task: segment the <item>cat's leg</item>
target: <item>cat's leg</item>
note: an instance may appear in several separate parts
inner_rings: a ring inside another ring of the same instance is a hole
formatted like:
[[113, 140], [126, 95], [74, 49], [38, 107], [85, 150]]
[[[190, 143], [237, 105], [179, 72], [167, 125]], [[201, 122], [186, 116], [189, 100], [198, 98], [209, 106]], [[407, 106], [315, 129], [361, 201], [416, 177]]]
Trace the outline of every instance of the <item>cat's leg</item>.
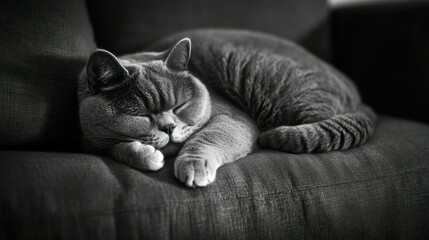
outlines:
[[207, 125], [194, 135], [186, 142], [175, 161], [174, 171], [176, 177], [190, 187], [201, 186], [205, 186], [215, 180], [217, 169], [224, 164], [234, 161], [249, 154], [254, 148], [258, 133], [256, 126], [250, 119], [243, 117], [239, 118], [235, 118], [225, 115], [218, 115], [211, 119]]
[[129, 166], [139, 170], [148, 171], [156, 171], [160, 169], [164, 166], [164, 158], [163, 154], [152, 146], [143, 144], [137, 141], [132, 142], [127, 142], [115, 144], [110, 151], [110, 155], [116, 160], [124, 163]]

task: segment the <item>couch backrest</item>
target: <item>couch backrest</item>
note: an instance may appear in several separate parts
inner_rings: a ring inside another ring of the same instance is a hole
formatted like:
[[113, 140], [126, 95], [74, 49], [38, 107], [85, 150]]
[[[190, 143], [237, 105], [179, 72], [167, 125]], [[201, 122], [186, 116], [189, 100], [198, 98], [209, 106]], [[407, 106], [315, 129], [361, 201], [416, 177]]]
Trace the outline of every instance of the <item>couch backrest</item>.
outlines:
[[76, 77], [84, 65], [88, 55], [95, 47], [91, 25], [88, 16], [84, 0], [69, 0], [65, 1], [48, 0], [44, 1], [8, 1], [2, 2], [0, 9], [0, 149], [75, 149], [79, 139], [79, 131], [76, 89]]
[[160, 38], [184, 30], [199, 28], [236, 28], [260, 31], [291, 39], [299, 42], [316, 54], [326, 59], [329, 54], [329, 38], [327, 21], [328, 11], [326, 0], [268, 0], [264, 1], [256, 0], [218, 0], [214, 1], [204, 0], [159, 0], [155, 1], [147, 0], [124, 0], [120, 1], [110, 0], [88, 0], [88, 6], [95, 33], [96, 39], [99, 47], [104, 48], [119, 54], [137, 51]]

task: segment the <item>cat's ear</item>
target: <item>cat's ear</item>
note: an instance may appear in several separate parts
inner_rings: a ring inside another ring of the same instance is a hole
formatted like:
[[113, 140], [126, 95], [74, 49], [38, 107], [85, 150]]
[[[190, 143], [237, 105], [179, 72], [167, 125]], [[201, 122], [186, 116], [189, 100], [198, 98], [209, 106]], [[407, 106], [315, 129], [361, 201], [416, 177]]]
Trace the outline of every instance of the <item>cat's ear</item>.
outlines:
[[191, 55], [191, 40], [188, 38], [183, 38], [170, 50], [166, 59], [165, 60], [165, 65], [170, 69], [177, 71], [185, 71], [187, 70], [187, 66]]
[[129, 77], [128, 71], [124, 68], [116, 57], [111, 53], [105, 50], [97, 50], [90, 55], [86, 68], [88, 79], [88, 85], [90, 90], [96, 92], [111, 89], [118, 85], [127, 78]]

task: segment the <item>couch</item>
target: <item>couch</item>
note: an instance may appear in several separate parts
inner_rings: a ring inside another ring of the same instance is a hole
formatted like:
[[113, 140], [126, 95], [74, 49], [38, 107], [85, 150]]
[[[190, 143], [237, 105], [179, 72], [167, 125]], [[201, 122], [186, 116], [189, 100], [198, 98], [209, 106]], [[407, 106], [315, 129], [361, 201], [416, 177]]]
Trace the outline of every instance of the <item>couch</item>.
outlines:
[[[51, 0], [37, 1], [5, 1], [0, 8], [0, 156], [0, 239], [429, 239], [429, 121], [423, 115], [407, 115], [408, 111], [394, 108], [399, 96], [403, 105], [422, 109], [429, 104], [427, 93], [429, 79], [427, 69], [422, 69], [419, 80], [400, 78], [409, 71], [413, 73], [410, 62], [422, 67], [425, 57], [406, 59], [408, 68], [381, 69], [386, 75], [373, 68], [364, 68], [359, 64], [375, 57], [383, 60], [383, 52], [366, 55], [352, 47], [357, 42], [340, 31], [360, 30], [365, 40], [365, 26], [371, 27], [374, 34], [382, 35], [377, 26], [364, 22], [368, 17], [400, 9], [388, 7], [386, 3], [371, 8], [355, 7], [332, 10], [324, 0], [213, 1], [131, 0], [120, 1], [82, 0], [55, 1]], [[301, 44], [318, 56], [338, 66], [353, 78], [358, 86], [362, 86], [364, 99], [380, 113], [374, 136], [366, 144], [349, 150], [317, 154], [292, 154], [263, 149], [219, 169], [216, 182], [205, 188], [189, 189], [173, 177], [173, 159], [168, 159], [165, 167], [157, 172], [141, 172], [106, 157], [82, 153], [77, 109], [76, 80], [90, 53], [97, 48], [104, 48], [118, 55], [141, 50], [163, 36], [187, 29], [197, 28], [236, 28], [260, 31], [291, 39]], [[423, 30], [428, 14], [416, 9], [428, 9], [427, 4], [421, 4], [408, 14], [412, 16], [418, 10], [422, 19], [411, 25], [415, 31]], [[400, 90], [376, 82], [373, 90], [365, 76], [378, 76], [377, 81], [397, 83], [406, 82]], [[416, 40], [424, 46], [415, 50], [423, 56], [428, 53], [429, 41]], [[417, 95], [409, 89], [418, 89]]]

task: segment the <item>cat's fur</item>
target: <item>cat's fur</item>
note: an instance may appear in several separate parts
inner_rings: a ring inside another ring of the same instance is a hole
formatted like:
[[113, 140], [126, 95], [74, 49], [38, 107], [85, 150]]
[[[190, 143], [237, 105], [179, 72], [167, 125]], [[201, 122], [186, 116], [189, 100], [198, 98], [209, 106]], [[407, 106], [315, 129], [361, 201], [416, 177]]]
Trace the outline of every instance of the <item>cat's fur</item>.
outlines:
[[[143, 170], [159, 170], [164, 164], [163, 154], [178, 154], [174, 165], [176, 177], [188, 186], [204, 186], [214, 181], [218, 167], [243, 157], [255, 149], [257, 141], [260, 146], [293, 153], [318, 152], [345, 149], [361, 144], [366, 141], [373, 131], [376, 117], [372, 110], [362, 104], [357, 89], [348, 78], [293, 43], [270, 36], [248, 32], [216, 31], [212, 30], [184, 33], [161, 41], [147, 51], [118, 58], [106, 51], [100, 50], [92, 54], [85, 69], [81, 75], [79, 84], [80, 118], [86, 146], [89, 151], [104, 153], [135, 168]], [[175, 46], [166, 51], [167, 47]]]

